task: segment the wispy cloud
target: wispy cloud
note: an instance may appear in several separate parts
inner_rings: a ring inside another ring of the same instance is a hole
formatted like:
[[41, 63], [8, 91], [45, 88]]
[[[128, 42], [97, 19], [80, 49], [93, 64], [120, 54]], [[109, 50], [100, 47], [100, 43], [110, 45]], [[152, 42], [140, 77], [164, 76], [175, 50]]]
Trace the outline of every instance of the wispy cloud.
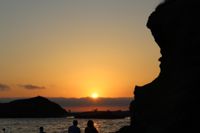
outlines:
[[58, 87], [55, 85], [49, 85], [52, 87]]
[[41, 86], [29, 85], [18, 85], [21, 87], [25, 87], [23, 88], [33, 90], [36, 89], [46, 89], [44, 86], [40, 87]]
[[5, 85], [0, 83], [0, 91], [9, 91], [11, 88], [7, 85]]

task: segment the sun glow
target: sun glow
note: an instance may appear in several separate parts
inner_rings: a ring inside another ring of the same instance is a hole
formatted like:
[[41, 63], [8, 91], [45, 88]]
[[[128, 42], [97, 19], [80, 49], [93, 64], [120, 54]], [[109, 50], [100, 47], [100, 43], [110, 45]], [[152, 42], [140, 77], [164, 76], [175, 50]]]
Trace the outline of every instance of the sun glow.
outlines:
[[97, 94], [92, 94], [94, 95], [91, 97], [96, 98], [99, 96]]

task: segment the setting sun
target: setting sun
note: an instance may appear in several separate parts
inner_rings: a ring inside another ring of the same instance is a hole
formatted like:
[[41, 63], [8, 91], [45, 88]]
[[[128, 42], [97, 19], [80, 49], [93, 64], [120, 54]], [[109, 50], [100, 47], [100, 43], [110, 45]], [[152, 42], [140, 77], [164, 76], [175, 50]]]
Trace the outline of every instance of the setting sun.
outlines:
[[96, 98], [99, 96], [97, 94], [92, 94], [94, 95], [91, 97]]

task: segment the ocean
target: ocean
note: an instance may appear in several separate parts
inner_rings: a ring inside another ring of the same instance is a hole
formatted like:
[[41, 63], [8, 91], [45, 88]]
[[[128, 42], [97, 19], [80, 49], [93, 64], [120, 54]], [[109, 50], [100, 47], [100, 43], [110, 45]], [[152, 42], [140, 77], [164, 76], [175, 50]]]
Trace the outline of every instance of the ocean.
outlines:
[[[39, 133], [39, 127], [42, 126], [44, 127], [44, 131], [47, 133], [68, 133], [68, 129], [72, 124], [73, 120], [76, 120], [72, 117], [67, 117], [65, 118], [0, 118], [0, 133], [4, 133], [2, 129], [5, 128], [5, 133]], [[123, 119], [90, 119], [93, 120], [95, 126], [99, 132], [100, 133], [106, 133], [118, 131], [121, 127], [125, 126], [130, 125], [130, 117], [127, 117]], [[78, 120], [78, 126], [81, 130], [81, 133], [84, 133], [84, 130], [87, 124], [88, 119], [75, 119]]]

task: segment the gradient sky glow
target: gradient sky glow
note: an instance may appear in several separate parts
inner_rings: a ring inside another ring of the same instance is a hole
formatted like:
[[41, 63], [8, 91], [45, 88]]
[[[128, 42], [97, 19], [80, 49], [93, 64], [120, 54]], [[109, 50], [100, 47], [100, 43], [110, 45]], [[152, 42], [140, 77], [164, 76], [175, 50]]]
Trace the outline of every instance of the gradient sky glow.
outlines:
[[159, 72], [159, 64], [160, 50], [153, 38], [149, 29], [146, 28], [146, 23], [150, 14], [162, 0], [55, 0], [5, 0], [0, 2], [0, 64], [0, 97], [32, 97], [40, 95], [46, 97], [64, 97], [68, 98], [73, 97], [77, 98], [91, 96], [95, 93], [101, 97], [133, 97], [133, 93], [135, 85], [141, 86], [150, 82], [158, 76]]

